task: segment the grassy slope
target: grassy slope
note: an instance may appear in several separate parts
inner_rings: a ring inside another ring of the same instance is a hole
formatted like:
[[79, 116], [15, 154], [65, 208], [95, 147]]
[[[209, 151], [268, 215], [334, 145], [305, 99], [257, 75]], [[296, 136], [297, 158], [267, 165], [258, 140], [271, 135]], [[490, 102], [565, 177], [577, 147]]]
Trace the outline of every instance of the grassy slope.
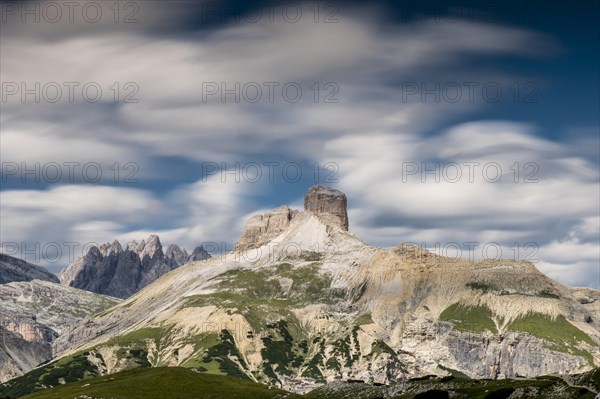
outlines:
[[98, 375], [97, 368], [90, 364], [82, 353], [77, 353], [33, 370], [24, 375], [0, 385], [0, 398], [9, 397], [19, 397], [29, 393], [38, 388], [58, 385], [63, 381], [68, 383], [82, 380], [83, 379]]
[[56, 399], [75, 398], [83, 394], [96, 398], [133, 399], [194, 399], [201, 398], [205, 399], [238, 398], [242, 399], [283, 398], [293, 398], [300, 397], [277, 389], [270, 389], [264, 385], [223, 376], [209, 375], [200, 374], [184, 368], [153, 368], [131, 370], [107, 376], [92, 378], [84, 381], [68, 384], [28, 395], [22, 399]]
[[[549, 316], [538, 313], [530, 313], [513, 321], [508, 327], [508, 331], [523, 332], [548, 341], [548, 349], [585, 358], [590, 364], [594, 365], [592, 355], [586, 351], [577, 347], [580, 342], [584, 342], [592, 346], [598, 345], [588, 335], [567, 321], [565, 317], [561, 315], [554, 319]], [[457, 330], [481, 333], [487, 330], [496, 334], [497, 330], [492, 319], [492, 312], [485, 306], [466, 306], [456, 303], [445, 309], [440, 315], [440, 320], [451, 321]]]
[[589, 336], [567, 321], [565, 317], [561, 315], [557, 318], [553, 319], [548, 316], [537, 313], [531, 313], [516, 320], [509, 326], [509, 330], [525, 332], [543, 339], [550, 343], [549, 349], [586, 358], [591, 365], [593, 365], [593, 357], [586, 351], [577, 348], [578, 342], [584, 342], [592, 346], [597, 345]]
[[572, 384], [576, 385], [589, 387], [590, 389], [600, 393], [600, 368], [596, 368], [584, 373], [572, 376], [571, 380]]
[[453, 304], [441, 313], [439, 319], [453, 322], [456, 328], [462, 331], [469, 331], [481, 333], [488, 330], [494, 333], [498, 333], [495, 324], [492, 319], [492, 313], [487, 307], [479, 306], [465, 306], [458, 304]]

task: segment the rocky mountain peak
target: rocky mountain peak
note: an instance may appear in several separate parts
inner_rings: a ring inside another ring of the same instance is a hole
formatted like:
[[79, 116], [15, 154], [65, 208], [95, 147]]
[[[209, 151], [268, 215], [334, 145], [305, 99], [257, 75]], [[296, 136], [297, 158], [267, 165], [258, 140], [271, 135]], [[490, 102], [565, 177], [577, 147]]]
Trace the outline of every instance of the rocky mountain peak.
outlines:
[[[235, 249], [241, 251], [259, 247], [266, 244], [274, 239], [288, 229], [293, 219], [297, 217], [300, 212], [292, 209], [285, 205], [266, 213], [252, 216], [246, 223], [243, 234]], [[323, 185], [317, 185], [310, 188], [305, 196], [304, 203], [304, 207], [305, 211], [318, 217], [321, 222], [327, 225], [336, 226], [345, 231], [348, 231], [347, 200], [346, 195], [342, 192]]]
[[287, 229], [295, 215], [298, 214], [298, 210], [293, 210], [285, 205], [264, 214], [252, 216], [246, 224], [243, 234], [235, 250], [245, 250], [259, 247], [269, 242]]
[[111, 252], [118, 253], [122, 252], [123, 250], [122, 246], [118, 240], [114, 240], [111, 246]]
[[165, 261], [170, 264], [182, 264], [186, 262], [189, 257], [189, 255], [185, 249], [181, 249], [178, 245], [174, 244], [170, 244], [167, 248], [165, 255]]
[[191, 255], [185, 250], [174, 244], [172, 244], [167, 247], [165, 254], [165, 262], [170, 265], [182, 265], [191, 262], [200, 261], [205, 260], [211, 258], [211, 255], [206, 251], [202, 245], [199, 246], [194, 249]]
[[170, 245], [167, 249], [167, 254], [163, 253], [162, 245], [157, 235], [150, 235], [147, 240], [143, 240], [139, 243], [133, 242], [124, 248], [116, 239], [112, 244], [108, 243], [104, 244], [99, 247], [93, 246], [84, 257], [78, 259], [61, 272], [60, 279], [62, 284], [102, 294], [125, 298], [138, 291], [163, 275], [189, 262], [208, 259], [210, 255], [201, 246], [195, 249], [193, 255], [189, 254], [176, 245]]
[[108, 243], [102, 244], [98, 249], [102, 256], [109, 256], [112, 254], [118, 254], [120, 253], [124, 250], [118, 240], [114, 240], [112, 244]]
[[333, 224], [338, 226], [347, 231], [349, 226], [347, 211], [347, 199], [345, 194], [339, 191], [323, 185], [317, 185], [310, 188], [304, 198], [304, 210], [310, 212], [321, 218], [327, 224]]
[[157, 255], [162, 255], [162, 245], [158, 236], [153, 234], [149, 236], [147, 242], [142, 241], [142, 242], [138, 248], [139, 252], [138, 253], [141, 259], [143, 259], [147, 256], [152, 259]]
[[204, 249], [202, 245], [197, 247], [196, 247], [192, 253], [189, 257], [188, 262], [194, 261], [198, 261], [205, 260], [211, 257], [209, 253]]
[[93, 247], [90, 247], [85, 257], [86, 258], [93, 261], [97, 260], [101, 260], [103, 258], [103, 254], [101, 250], [102, 246], [99, 248], [95, 246], [91, 246]]

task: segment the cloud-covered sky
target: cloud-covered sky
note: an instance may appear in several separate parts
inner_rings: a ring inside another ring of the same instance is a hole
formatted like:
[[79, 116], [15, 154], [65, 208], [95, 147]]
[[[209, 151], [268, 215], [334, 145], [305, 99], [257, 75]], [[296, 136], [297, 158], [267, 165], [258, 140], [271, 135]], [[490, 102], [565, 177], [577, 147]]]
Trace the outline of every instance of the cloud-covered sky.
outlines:
[[[66, 2], [2, 2], [0, 60], [2, 91], [0, 122], [0, 150], [2, 173], [0, 236], [4, 250], [45, 265], [55, 272], [69, 263], [68, 248], [78, 243], [77, 256], [86, 243], [139, 240], [158, 232], [164, 244], [177, 243], [189, 249], [203, 242], [214, 242], [231, 250], [250, 215], [287, 203], [301, 208], [303, 195], [312, 184], [324, 183], [344, 191], [349, 197], [350, 228], [365, 241], [382, 247], [410, 241], [448, 255], [472, 256], [529, 259], [550, 276], [566, 284], [600, 288], [599, 79], [597, 4], [576, 9], [558, 3], [543, 6], [518, 1], [476, 6], [471, 2], [282, 2], [277, 6], [226, 1], [120, 2], [81, 1], [71, 10]], [[58, 246], [63, 254], [56, 259], [52, 255]]]

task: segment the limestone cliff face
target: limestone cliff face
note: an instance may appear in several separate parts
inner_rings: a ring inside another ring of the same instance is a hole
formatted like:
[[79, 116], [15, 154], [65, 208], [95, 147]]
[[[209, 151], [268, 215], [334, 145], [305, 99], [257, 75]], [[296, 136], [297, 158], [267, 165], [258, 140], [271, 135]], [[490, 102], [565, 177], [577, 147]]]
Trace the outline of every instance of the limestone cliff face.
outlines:
[[170, 245], [167, 249], [167, 253], [163, 253], [162, 245], [158, 236], [152, 234], [148, 239], [124, 248], [117, 240], [110, 244], [104, 244], [99, 247], [91, 247], [85, 256], [76, 260], [61, 273], [60, 280], [62, 284], [93, 292], [121, 298], [127, 298], [165, 274], [191, 261], [196, 261], [210, 258], [209, 254], [201, 247], [196, 248], [191, 256], [176, 245]]
[[[287, 230], [295, 217], [301, 213], [285, 205], [269, 212], [251, 217], [246, 224], [243, 234], [235, 249], [237, 251], [242, 251], [263, 246], [277, 237]], [[346, 196], [341, 192], [322, 185], [316, 185], [309, 189], [304, 199], [304, 208], [305, 212], [312, 214], [321, 220], [324, 224], [337, 227], [347, 231], [348, 229], [347, 202]]]
[[118, 303], [119, 300], [41, 280], [35, 280], [28, 282], [16, 282], [0, 285], [0, 383], [19, 376], [52, 357], [52, 344], [57, 338], [84, 318]]
[[318, 185], [310, 188], [307, 193], [304, 200], [304, 209], [314, 214], [323, 219], [326, 224], [334, 224], [348, 231], [349, 225], [347, 210], [347, 199], [345, 194], [341, 192], [322, 185]]
[[46, 342], [28, 341], [18, 334], [7, 330], [0, 326], [0, 383], [7, 381], [20, 376], [32, 369], [37, 365], [52, 358], [52, 350], [50, 344]]
[[28, 315], [24, 317], [10, 313], [4, 315], [0, 315], [0, 383], [19, 376], [32, 369], [37, 365], [52, 358], [52, 353], [51, 342], [58, 336], [57, 333], [47, 326], [34, 320], [32, 316]]
[[236, 246], [236, 250], [241, 251], [259, 247], [271, 241], [286, 230], [289, 227], [292, 220], [299, 212], [291, 209], [287, 206], [282, 206], [272, 211], [261, 215], [256, 215], [250, 218], [246, 224], [243, 234], [239, 242]]

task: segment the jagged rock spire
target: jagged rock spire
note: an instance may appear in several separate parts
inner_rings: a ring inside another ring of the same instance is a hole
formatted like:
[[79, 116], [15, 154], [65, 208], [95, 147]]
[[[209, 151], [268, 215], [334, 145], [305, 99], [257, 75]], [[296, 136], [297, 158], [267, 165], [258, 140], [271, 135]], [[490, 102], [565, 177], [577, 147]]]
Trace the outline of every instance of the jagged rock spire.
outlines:
[[189, 262], [207, 259], [211, 257], [202, 246], [195, 249], [191, 256], [176, 245], [170, 245], [164, 254], [159, 236], [154, 234], [139, 243], [128, 244], [124, 249], [118, 241], [104, 244], [99, 247], [92, 246], [84, 257], [77, 259], [61, 272], [60, 279], [62, 284], [102, 294], [125, 298], [131, 295], [165, 274]]

